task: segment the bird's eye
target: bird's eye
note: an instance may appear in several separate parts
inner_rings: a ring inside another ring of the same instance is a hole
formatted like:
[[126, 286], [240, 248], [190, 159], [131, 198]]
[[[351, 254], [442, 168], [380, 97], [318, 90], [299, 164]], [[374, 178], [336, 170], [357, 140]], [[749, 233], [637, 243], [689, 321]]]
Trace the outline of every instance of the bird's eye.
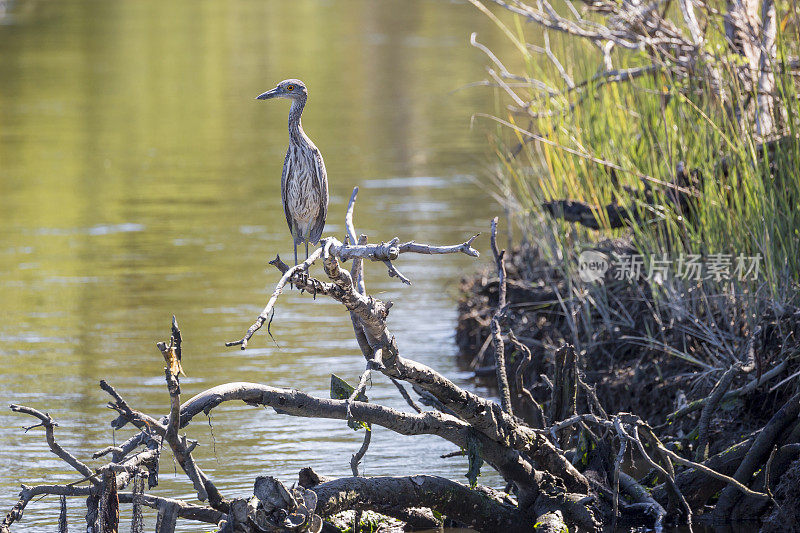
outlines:
[[287, 85], [286, 88], [287, 91], [293, 91], [294, 87], [293, 85]]

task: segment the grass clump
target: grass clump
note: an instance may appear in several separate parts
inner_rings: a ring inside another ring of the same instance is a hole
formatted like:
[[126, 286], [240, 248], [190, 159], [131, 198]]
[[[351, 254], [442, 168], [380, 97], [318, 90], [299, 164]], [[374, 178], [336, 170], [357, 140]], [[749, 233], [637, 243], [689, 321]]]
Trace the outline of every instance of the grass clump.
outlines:
[[[564, 277], [574, 283], [569, 296], [579, 295], [587, 287], [575, 277], [580, 252], [608, 239], [635, 255], [655, 306], [669, 306], [692, 317], [698, 310], [678, 302], [694, 289], [700, 298], [726, 299], [738, 308], [740, 335], [752, 329], [762, 314], [765, 303], [782, 308], [794, 302], [800, 274], [800, 96], [791, 54], [797, 52], [797, 29], [790, 21], [778, 27], [775, 61], [770, 65], [774, 76], [775, 129], [766, 137], [759, 134], [752, 109], [758, 97], [756, 85], [744, 88], [738, 59], [725, 48], [722, 34], [707, 28], [704, 49], [687, 74], [685, 66], [642, 52], [621, 51], [610, 56], [614, 68], [609, 71], [595, 48], [562, 33], [551, 36], [517, 16], [508, 26], [497, 20], [521, 54], [515, 60], [524, 73], [516, 78], [541, 82], [513, 89], [519, 100], [513, 101], [504, 116], [494, 117], [500, 124], [493, 142], [499, 162], [495, 175], [505, 202], [523, 232], [524, 239], [563, 270]], [[588, 207], [599, 229], [588, 229], [553, 215], [555, 201], [578, 200]], [[616, 228], [608, 207], [623, 213], [629, 223]], [[693, 257], [701, 270], [686, 269]], [[542, 54], [539, 44], [544, 37], [547, 47]], [[556, 56], [569, 58], [561, 63], [552, 59]]]

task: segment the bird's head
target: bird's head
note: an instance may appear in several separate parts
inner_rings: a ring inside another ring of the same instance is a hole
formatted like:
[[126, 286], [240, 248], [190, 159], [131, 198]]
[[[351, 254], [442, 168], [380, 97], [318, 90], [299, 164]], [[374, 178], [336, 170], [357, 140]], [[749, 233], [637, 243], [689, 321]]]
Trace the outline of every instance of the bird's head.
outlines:
[[307, 97], [307, 89], [305, 85], [301, 80], [295, 79], [288, 79], [283, 81], [282, 81], [273, 89], [257, 96], [257, 99], [262, 100], [277, 98], [286, 98], [294, 100], [303, 99]]

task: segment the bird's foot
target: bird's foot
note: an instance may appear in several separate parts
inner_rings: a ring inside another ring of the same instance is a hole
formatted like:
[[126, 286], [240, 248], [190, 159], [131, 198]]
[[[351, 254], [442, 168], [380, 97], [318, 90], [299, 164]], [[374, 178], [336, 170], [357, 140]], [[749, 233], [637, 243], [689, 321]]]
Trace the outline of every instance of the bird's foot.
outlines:
[[309, 278], [308, 267], [306, 266], [295, 272], [294, 277], [296, 280], [297, 284], [300, 289], [302, 293], [307, 286], [309, 282]]

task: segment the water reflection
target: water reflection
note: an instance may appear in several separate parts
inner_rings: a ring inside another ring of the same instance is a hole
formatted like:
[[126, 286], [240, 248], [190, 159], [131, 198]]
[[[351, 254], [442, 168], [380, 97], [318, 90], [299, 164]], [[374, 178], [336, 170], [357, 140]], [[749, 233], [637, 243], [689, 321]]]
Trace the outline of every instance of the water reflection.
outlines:
[[[289, 257], [291, 245], [279, 201], [279, 178], [286, 142], [286, 108], [252, 100], [281, 78], [302, 77], [311, 90], [303, 125], [324, 153], [331, 183], [330, 221], [326, 232], [341, 235], [343, 210], [353, 184], [363, 185], [356, 214], [357, 229], [377, 241], [396, 235], [421, 241], [458, 242], [483, 229], [495, 209], [471, 179], [483, 168], [485, 133], [468, 129], [471, 112], [492, 109], [491, 95], [483, 90], [451, 91], [483, 76], [483, 58], [466, 44], [470, 31], [478, 30], [495, 49], [489, 23], [466, 5], [438, 1], [159, 2], [149, 0], [133, 2], [28, 2], [15, 5], [0, 28], [0, 384], [0, 399], [48, 410], [61, 422], [56, 434], [68, 449], [89, 452], [125, 438], [129, 431], [112, 432], [98, 380], [106, 377], [134, 406], [155, 414], [167, 411], [160, 357], [153, 344], [167, 335], [170, 315], [178, 315], [184, 335], [187, 396], [224, 381], [251, 380], [326, 395], [331, 371], [353, 382], [362, 368], [347, 316], [335, 304], [292, 293], [282, 300], [271, 328], [275, 341], [259, 334], [246, 352], [224, 348], [223, 341], [238, 338], [260, 310], [277, 275], [265, 265], [277, 253]], [[254, 474], [269, 473], [291, 482], [306, 464], [327, 475], [345, 475], [361, 437], [340, 422], [297, 419], [239, 405], [225, 405], [188, 429], [201, 444], [197, 460], [230, 497], [249, 494]], [[381, 298], [395, 300], [390, 324], [404, 353], [434, 366], [466, 386], [468, 376], [455, 366], [452, 336], [458, 276], [477, 266], [467, 257], [405, 258], [397, 266], [416, 283], [410, 289], [387, 279], [380, 266], [370, 265], [367, 283]], [[18, 428], [29, 421], [0, 409], [0, 508], [11, 508], [19, 482], [75, 480], [75, 475], [52, 457], [36, 429], [25, 435]], [[368, 475], [423, 472], [463, 479], [464, 459], [439, 460], [452, 447], [437, 439], [401, 437], [377, 428], [363, 467]], [[55, 500], [33, 504], [22, 527], [27, 531], [50, 531]], [[159, 493], [191, 498], [191, 487], [164, 459]], [[391, 385], [376, 377], [369, 398], [400, 408], [404, 405]], [[81, 520], [77, 504], [70, 514], [76, 528]]]

